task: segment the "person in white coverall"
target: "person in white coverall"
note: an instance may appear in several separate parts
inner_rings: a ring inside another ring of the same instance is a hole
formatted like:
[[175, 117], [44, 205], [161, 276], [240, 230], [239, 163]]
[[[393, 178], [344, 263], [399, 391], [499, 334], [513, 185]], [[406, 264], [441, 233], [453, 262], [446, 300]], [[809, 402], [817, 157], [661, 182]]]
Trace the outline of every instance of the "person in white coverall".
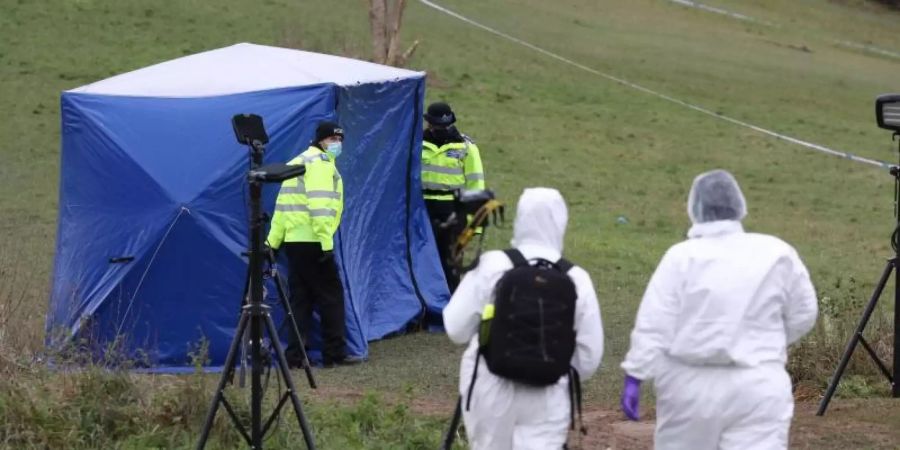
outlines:
[[817, 315], [817, 298], [807, 270], [792, 246], [775, 237], [745, 232], [740, 221], [746, 216], [746, 202], [732, 174], [719, 170], [702, 174], [695, 179], [689, 195], [688, 212], [693, 225], [688, 234], [689, 239], [670, 248], [653, 274], [641, 303], [631, 338], [631, 346], [621, 367], [627, 372], [621, 407], [629, 418], [637, 420], [640, 381], [653, 380], [657, 400], [656, 449], [718, 449], [765, 450], [786, 449], [793, 406], [791, 382], [785, 367], [788, 347], [813, 328]]
[[[501, 378], [486, 370], [486, 363], [482, 360], [468, 411], [464, 409], [463, 418], [470, 446], [474, 450], [526, 450], [562, 449], [565, 443], [571, 418], [567, 376], [562, 377], [556, 384], [545, 387], [532, 387]], [[451, 340], [458, 344], [469, 343], [461, 361], [459, 391], [462, 396], [468, 392], [478, 348], [478, 331], [483, 309], [492, 299], [493, 288], [502, 275], [514, 265], [501, 250], [483, 253], [477, 267], [466, 274], [443, 312], [444, 326]], [[554, 262], [560, 259], [568, 216], [565, 202], [557, 189], [531, 188], [525, 190], [519, 199], [512, 243], [527, 259], [541, 258]], [[598, 368], [603, 352], [603, 333], [599, 306], [592, 282], [587, 272], [577, 266], [567, 272], [576, 287], [577, 299], [575, 309], [576, 346], [571, 363], [583, 380], [588, 379]]]

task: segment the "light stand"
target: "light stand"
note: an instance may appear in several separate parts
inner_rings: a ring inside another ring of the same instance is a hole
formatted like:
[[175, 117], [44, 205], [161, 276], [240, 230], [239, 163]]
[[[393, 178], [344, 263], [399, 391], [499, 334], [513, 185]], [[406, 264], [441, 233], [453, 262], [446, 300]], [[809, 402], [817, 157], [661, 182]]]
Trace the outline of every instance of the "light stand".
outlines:
[[[262, 184], [275, 183], [300, 176], [306, 171], [303, 165], [274, 164], [262, 166], [265, 143], [269, 142], [260, 116], [254, 115], [235, 115], [232, 120], [238, 142], [249, 145], [251, 149], [251, 169], [248, 174], [251, 216], [250, 221], [249, 282], [250, 302], [243, 306], [238, 326], [226, 357], [224, 368], [196, 448], [200, 450], [205, 447], [219, 406], [223, 405], [238, 432], [242, 435], [253, 450], [261, 450], [264, 436], [276, 419], [285, 403], [290, 400], [299, 423], [307, 449], [313, 450], [315, 446], [313, 437], [303, 411], [277, 331], [269, 312], [270, 308], [263, 303], [263, 288], [264, 238], [262, 232], [266, 217], [262, 210]], [[224, 388], [233, 375], [238, 349], [249, 325], [251, 370], [251, 409], [250, 432], [248, 433], [225, 396]], [[263, 394], [262, 377], [266, 365], [262, 353], [262, 342], [264, 330], [268, 333], [276, 354], [278, 368], [287, 388], [269, 418], [263, 424], [262, 409]]]
[[[856, 347], [860, 342], [892, 387], [892, 397], [900, 398], [900, 339], [900, 263], [900, 202], [900, 166], [890, 166], [890, 173], [894, 178], [895, 207], [894, 212], [896, 225], [890, 242], [895, 255], [887, 262], [880, 279], [846, 348], [817, 411], [818, 416], [824, 415], [845, 370]], [[895, 275], [894, 306], [893, 372], [884, 364], [862, 334], [893, 271]], [[876, 116], [879, 127], [894, 130], [893, 141], [900, 137], [900, 95], [882, 95], [876, 101]], [[898, 152], [900, 152], [900, 142], [898, 142]]]

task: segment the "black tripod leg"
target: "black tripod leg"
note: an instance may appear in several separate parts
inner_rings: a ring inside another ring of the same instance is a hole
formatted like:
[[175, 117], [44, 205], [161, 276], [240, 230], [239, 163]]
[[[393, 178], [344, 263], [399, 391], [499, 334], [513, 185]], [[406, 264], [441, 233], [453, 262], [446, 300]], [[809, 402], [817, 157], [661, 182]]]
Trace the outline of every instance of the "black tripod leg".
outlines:
[[223, 373], [221, 377], [209, 409], [201, 435], [196, 448], [200, 450], [204, 448], [209, 436], [219, 405], [223, 398], [225, 387], [234, 371], [235, 358], [243, 337], [249, 319], [249, 315], [246, 310], [241, 314], [238, 326], [227, 355], [223, 368]]
[[[303, 367], [309, 384], [311, 388], [316, 389], [317, 385], [312, 372], [310, 362], [305, 348], [305, 344], [296, 321], [294, 314], [287, 297], [280, 276], [273, 270], [273, 276], [281, 303], [288, 317], [288, 320], [291, 325], [299, 346], [303, 362]], [[274, 259], [270, 259], [270, 262], [274, 268]]]
[[[260, 300], [255, 300], [250, 304], [253, 310], [250, 314], [249, 325], [251, 356], [251, 402], [250, 406], [251, 436], [252, 440], [251, 445], [252, 450], [261, 450], [263, 441], [262, 430], [262, 407], [264, 392], [262, 388], [262, 376], [265, 368], [262, 359], [262, 342], [267, 314], [263, 312]], [[261, 295], [256, 298], [261, 299]]]
[[[240, 356], [239, 373], [239, 387], [242, 388], [246, 387], [248, 352], [248, 348], [250, 344], [250, 339], [246, 326], [241, 336]], [[249, 290], [249, 273], [245, 289], [244, 305], [249, 304], [249, 298], [246, 294]], [[232, 377], [233, 379], [233, 372]]]
[[308, 450], [315, 450], [315, 445], [313, 436], [308, 423], [302, 409], [300, 401], [297, 395], [297, 390], [291, 376], [288, 364], [282, 347], [277, 335], [277, 329], [274, 324], [270, 315], [266, 314], [265, 318], [269, 334], [272, 338], [272, 342], [277, 356], [279, 369], [288, 389], [292, 404]]
[[[246, 333], [243, 334], [240, 355], [239, 386], [239, 387], [244, 388], [246, 383], [246, 375], [247, 347], [249, 343]], [[247, 274], [246, 274], [244, 290], [242, 296], [242, 306], [249, 304], [249, 298], [248, 296], [250, 284], [250, 268], [248, 264]], [[230, 382], [233, 384], [234, 373], [232, 372]]]
[[[889, 260], [866, 308], [861, 319], [844, 352], [841, 360], [832, 378], [825, 395], [822, 400], [818, 409], [817, 416], [823, 416], [826, 410], [857, 345], [874, 310], [888, 280], [897, 263], [896, 259]], [[900, 278], [896, 281], [900, 282]]]
[[247, 359], [248, 355], [247, 350], [249, 343], [249, 339], [245, 329], [245, 331], [241, 337], [240, 358], [239, 379], [239, 387], [244, 388], [246, 385]]
[[454, 441], [458, 430], [462, 414], [462, 397], [460, 396], [456, 405], [453, 417], [449, 428], [446, 434], [442, 444], [441, 450], [451, 450]]
[[895, 281], [894, 326], [893, 364], [893, 373], [891, 378], [892, 386], [892, 397], [896, 398], [900, 398], [900, 268], [895, 258], [894, 265], [896, 270]]

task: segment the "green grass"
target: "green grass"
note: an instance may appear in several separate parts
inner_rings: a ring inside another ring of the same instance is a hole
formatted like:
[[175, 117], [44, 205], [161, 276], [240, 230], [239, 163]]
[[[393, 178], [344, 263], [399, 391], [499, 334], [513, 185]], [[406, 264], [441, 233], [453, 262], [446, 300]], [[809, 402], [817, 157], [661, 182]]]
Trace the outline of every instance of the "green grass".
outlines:
[[[210, 377], [136, 376], [121, 372], [108, 372], [98, 368], [89, 368], [77, 373], [51, 373], [41, 370], [31, 372], [27, 379], [4, 378], [0, 385], [0, 447], [4, 448], [129, 449], [194, 449], [209, 403], [209, 395], [214, 385]], [[318, 447], [325, 449], [432, 449], [437, 447], [441, 435], [435, 431], [444, 426], [440, 418], [418, 413], [406, 405], [412, 402], [409, 394], [393, 399], [371, 392], [350, 399], [323, 395], [311, 396], [304, 390], [302, 397], [303, 411]], [[266, 438], [266, 448], [295, 448], [304, 438], [289, 404]], [[225, 411], [221, 408], [205, 448], [220, 449], [240, 447], [241, 437], [231, 425]], [[246, 422], [249, 417], [249, 395], [247, 390], [229, 389], [226, 394], [237, 415]], [[273, 378], [267, 389], [266, 412], [271, 411], [283, 386], [276, 386]]]
[[[404, 41], [422, 40], [409, 67], [428, 72], [427, 101], [448, 100], [457, 112], [462, 131], [474, 137], [482, 150], [489, 185], [512, 205], [524, 186], [546, 185], [561, 189], [571, 209], [566, 255], [590, 271], [599, 294], [606, 332], [605, 368], [587, 384], [589, 403], [614, 408], [621, 376], [619, 367], [642, 290], [665, 248], [682, 239], [689, 225], [685, 210], [686, 193], [695, 174], [715, 167], [731, 170], [742, 184], [749, 203], [748, 229], [778, 235], [797, 246], [828, 309], [815, 334], [796, 353], [791, 369], [812, 390], [821, 389], [890, 251], [888, 240], [892, 227], [891, 179], [883, 171], [786, 144], [606, 80], [474, 28], [410, 0], [403, 32]], [[824, 1], [720, 0], [706, 2], [781, 24], [777, 27], [746, 23], [658, 0], [570, 0], [554, 2], [539, 0], [444, 0], [442, 4], [496, 28], [591, 67], [742, 120], [803, 139], [877, 159], [897, 160], [888, 132], [875, 128], [872, 110], [875, 95], [897, 89], [898, 60], [837, 46], [833, 40], [848, 40], [900, 51], [897, 15], [880, 7]], [[367, 18], [363, 0], [226, 2], [183, 1], [85, 0], [35, 2], [0, 0], [0, 129], [0, 307], [0, 353], [7, 359], [27, 361], [41, 346], [55, 232], [59, 163], [59, 91], [182, 55], [246, 41], [363, 57], [368, 56]], [[415, 335], [373, 343], [368, 366], [329, 372], [325, 386], [400, 395], [408, 390], [415, 396], [452, 404], [460, 350], [440, 335]], [[870, 364], [860, 358], [850, 368], [874, 388], [846, 390], [857, 395], [882, 394]], [[888, 301], [871, 328], [886, 343]], [[510, 230], [493, 230], [487, 239], [493, 248], [508, 245]]]

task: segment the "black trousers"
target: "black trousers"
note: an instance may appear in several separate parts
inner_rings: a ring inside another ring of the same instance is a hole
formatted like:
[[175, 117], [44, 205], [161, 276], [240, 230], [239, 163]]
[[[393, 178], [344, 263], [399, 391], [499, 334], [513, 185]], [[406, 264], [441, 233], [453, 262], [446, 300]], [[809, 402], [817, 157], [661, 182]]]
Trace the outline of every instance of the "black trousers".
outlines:
[[[309, 344], [309, 332], [312, 328], [314, 309], [318, 312], [320, 317], [323, 342], [323, 359], [327, 363], [341, 360], [346, 357], [345, 322], [345, 310], [343, 290], [334, 259], [323, 260], [324, 253], [319, 243], [311, 242], [291, 242], [282, 244], [287, 257], [290, 271], [289, 280], [291, 306], [297, 319], [303, 340]], [[301, 358], [299, 344], [294, 333], [289, 333], [288, 347], [285, 352], [289, 362], [300, 362]]]
[[425, 200], [426, 205], [441, 262], [442, 268], [451, 294], [455, 291], [460, 281], [460, 275], [453, 265], [451, 259], [452, 250], [459, 236], [466, 227], [466, 216], [458, 214], [455, 223], [447, 224], [450, 217], [456, 210], [455, 202], [451, 200]]

